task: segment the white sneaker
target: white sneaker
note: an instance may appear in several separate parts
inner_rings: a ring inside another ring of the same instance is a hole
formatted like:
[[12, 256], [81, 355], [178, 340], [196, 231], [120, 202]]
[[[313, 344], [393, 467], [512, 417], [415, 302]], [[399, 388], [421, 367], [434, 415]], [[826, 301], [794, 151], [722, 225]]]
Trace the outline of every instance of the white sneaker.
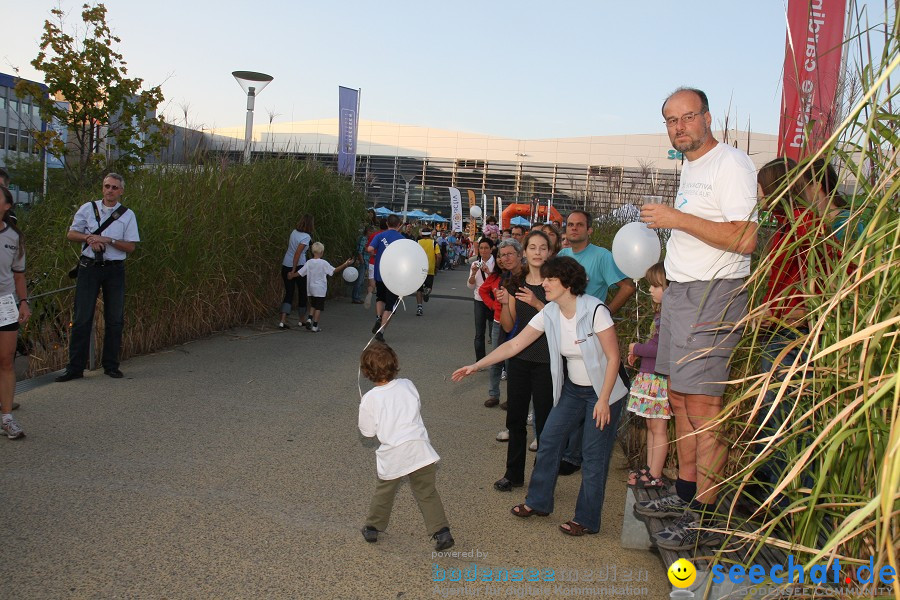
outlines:
[[507, 373], [505, 367], [501, 372], [501, 380], [503, 381], [507, 380]]
[[530, 411], [527, 417], [527, 425], [533, 425], [534, 421], [534, 413]]
[[9, 439], [16, 439], [25, 437], [24, 429], [12, 418], [2, 422], [2, 432], [6, 434]]
[[530, 451], [537, 451], [538, 447], [538, 444], [537, 439], [534, 439], [530, 445], [529, 448]]
[[509, 440], [509, 431], [508, 429], [504, 429], [499, 432], [496, 436], [496, 440], [502, 442], [508, 442]]
[[321, 330], [321, 328], [317, 326], [311, 326], [310, 331], [315, 332], [320, 332]]
[[372, 293], [373, 292], [367, 292], [366, 296], [365, 296], [363, 304], [365, 309], [369, 309], [371, 307]]
[[312, 320], [310, 316], [307, 316], [305, 320], [306, 321], [299, 321], [298, 326], [306, 328], [307, 330], [311, 330], [312, 328]]

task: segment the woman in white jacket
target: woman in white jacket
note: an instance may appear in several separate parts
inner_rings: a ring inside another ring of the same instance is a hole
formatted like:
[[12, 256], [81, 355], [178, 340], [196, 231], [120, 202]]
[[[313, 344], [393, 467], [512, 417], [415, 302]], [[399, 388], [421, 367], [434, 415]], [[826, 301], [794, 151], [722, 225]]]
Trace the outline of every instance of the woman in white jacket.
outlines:
[[607, 476], [614, 447], [618, 420], [629, 390], [619, 373], [620, 357], [618, 342], [610, 313], [599, 300], [585, 294], [587, 279], [583, 267], [570, 257], [554, 257], [542, 265], [543, 285], [548, 303], [519, 334], [474, 364], [456, 370], [452, 376], [455, 382], [481, 369], [514, 356], [546, 332], [550, 355], [554, 404], [541, 435], [537, 459], [529, 485], [526, 502], [513, 507], [512, 512], [517, 517], [548, 516], [554, 509], [554, 493], [560, 461], [568, 436], [584, 417], [583, 453], [584, 457], [582, 483], [575, 510], [575, 518], [559, 526], [564, 534], [575, 536], [599, 532]]

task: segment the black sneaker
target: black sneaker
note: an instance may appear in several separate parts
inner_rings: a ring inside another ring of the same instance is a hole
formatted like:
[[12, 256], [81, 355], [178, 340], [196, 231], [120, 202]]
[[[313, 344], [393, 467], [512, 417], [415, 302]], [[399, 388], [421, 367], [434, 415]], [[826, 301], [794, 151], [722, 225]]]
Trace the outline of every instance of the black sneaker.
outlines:
[[375, 340], [376, 340], [383, 343], [385, 342], [385, 339], [382, 333], [380, 332], [378, 332], [375, 336]]
[[571, 475], [580, 470], [582, 466], [563, 460], [560, 463], [559, 471], [559, 475], [566, 476]]
[[63, 374], [55, 378], [55, 382], [61, 383], [66, 382], [83, 377], [83, 372], [75, 372], [65, 371]]
[[372, 329], [371, 332], [374, 334], [378, 333], [378, 332], [381, 327], [381, 321], [380, 317], [376, 319], [375, 324]]
[[454, 546], [455, 542], [448, 527], [444, 527], [434, 534], [431, 538], [435, 540], [435, 550], [438, 551], [444, 550]]
[[371, 543], [376, 543], [378, 536], [379, 531], [375, 528], [367, 525], [362, 528], [361, 532], [366, 542]]

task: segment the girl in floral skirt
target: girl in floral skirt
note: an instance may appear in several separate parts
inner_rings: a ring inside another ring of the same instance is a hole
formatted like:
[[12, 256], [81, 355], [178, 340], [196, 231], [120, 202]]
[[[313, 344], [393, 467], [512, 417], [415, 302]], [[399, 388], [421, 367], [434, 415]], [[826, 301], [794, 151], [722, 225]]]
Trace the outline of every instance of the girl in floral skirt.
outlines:
[[650, 292], [654, 304], [655, 312], [651, 336], [646, 343], [630, 343], [627, 360], [632, 367], [640, 357], [639, 373], [634, 377], [626, 409], [647, 420], [647, 462], [640, 470], [630, 471], [628, 485], [643, 488], [661, 489], [665, 487], [662, 477], [662, 470], [666, 461], [668, 441], [667, 436], [667, 422], [672, 417], [668, 397], [668, 381], [666, 376], [654, 373], [659, 338], [660, 314], [663, 293], [667, 285], [663, 263], [657, 263], [649, 268], [645, 276], [650, 285]]

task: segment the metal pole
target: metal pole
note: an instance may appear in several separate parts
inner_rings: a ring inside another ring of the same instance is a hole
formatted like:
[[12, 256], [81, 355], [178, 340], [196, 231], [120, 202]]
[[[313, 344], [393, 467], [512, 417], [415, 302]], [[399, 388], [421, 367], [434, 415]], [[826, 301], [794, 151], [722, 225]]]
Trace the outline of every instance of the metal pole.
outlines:
[[403, 213], [403, 224], [405, 225], [407, 221], [408, 215], [407, 217], [409, 190], [410, 180], [406, 178], [405, 183], [405, 191]]
[[255, 101], [255, 87], [250, 86], [248, 90], [247, 111], [245, 129], [245, 143], [243, 160], [245, 165], [250, 163], [253, 123], [253, 113]]
[[359, 114], [361, 99], [361, 88], [359, 88], [357, 98], [357, 106], [356, 117], [354, 122], [355, 126], [354, 137], [355, 138], [354, 143], [357, 151], [354, 157], [354, 166], [351, 181], [351, 185], [355, 187], [356, 170], [356, 166], [358, 158], [358, 134]]

